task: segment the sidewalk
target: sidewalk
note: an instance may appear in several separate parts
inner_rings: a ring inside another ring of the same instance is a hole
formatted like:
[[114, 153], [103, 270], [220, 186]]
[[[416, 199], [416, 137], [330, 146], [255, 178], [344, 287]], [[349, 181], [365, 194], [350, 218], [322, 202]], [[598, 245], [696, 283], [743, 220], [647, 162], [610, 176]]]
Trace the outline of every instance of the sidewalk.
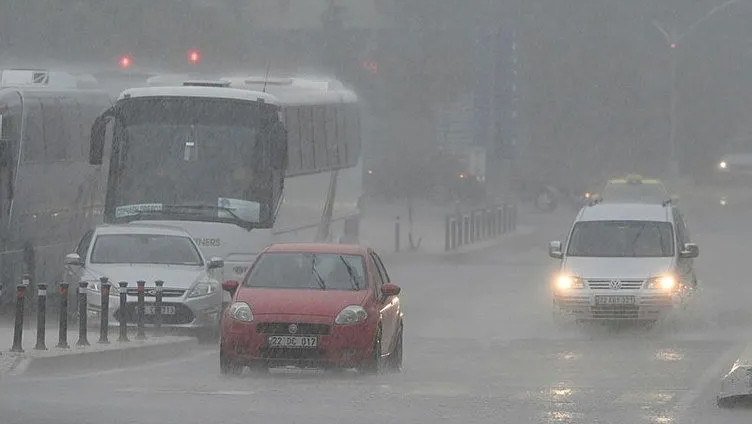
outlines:
[[110, 344], [99, 344], [99, 329], [88, 329], [87, 338], [90, 346], [76, 346], [79, 339], [76, 322], [72, 323], [75, 328], [68, 331], [68, 348], [58, 348], [58, 326], [48, 324], [46, 331], [46, 350], [36, 350], [36, 326], [32, 324], [31, 329], [24, 328], [22, 342], [23, 353], [10, 352], [13, 342], [14, 327], [4, 322], [0, 324], [0, 379], [5, 375], [62, 373], [79, 370], [89, 370], [108, 369], [138, 365], [146, 362], [168, 360], [188, 352], [198, 344], [195, 338], [175, 335], [154, 335], [153, 329], [147, 328], [145, 340], [136, 340], [136, 329], [129, 329], [129, 342], [118, 342], [118, 329], [111, 326], [108, 337]]

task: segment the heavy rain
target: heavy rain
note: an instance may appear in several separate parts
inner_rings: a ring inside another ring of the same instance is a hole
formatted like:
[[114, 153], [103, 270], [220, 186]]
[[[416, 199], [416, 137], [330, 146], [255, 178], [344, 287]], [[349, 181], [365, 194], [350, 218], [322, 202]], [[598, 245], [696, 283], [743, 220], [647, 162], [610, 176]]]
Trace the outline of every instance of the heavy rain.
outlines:
[[743, 0], [1, 0], [0, 5], [0, 424], [130, 423], [137, 424], [244, 423], [735, 423], [752, 423], [752, 284], [746, 264], [752, 239], [752, 83], [752, 1]]

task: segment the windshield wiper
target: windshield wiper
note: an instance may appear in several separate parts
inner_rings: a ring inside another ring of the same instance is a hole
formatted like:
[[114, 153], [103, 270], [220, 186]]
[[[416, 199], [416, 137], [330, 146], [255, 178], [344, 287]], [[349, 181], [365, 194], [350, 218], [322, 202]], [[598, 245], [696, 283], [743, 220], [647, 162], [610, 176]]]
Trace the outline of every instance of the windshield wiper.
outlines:
[[326, 290], [326, 285], [324, 280], [316, 268], [315, 263], [315, 255], [312, 260], [312, 272], [315, 277], [318, 284], [322, 290]]
[[358, 282], [354, 271], [351, 265], [341, 256], [339, 256], [340, 260], [342, 261], [345, 266], [350, 277], [350, 280], [352, 288], [356, 291], [360, 290], [359, 282]]
[[225, 212], [231, 216], [235, 224], [241, 227], [249, 230], [256, 227], [255, 223], [240, 218], [237, 214], [227, 207], [205, 204], [173, 204], [169, 205], [163, 205], [164, 208], [172, 210], [173, 209], [203, 210], [221, 211]]

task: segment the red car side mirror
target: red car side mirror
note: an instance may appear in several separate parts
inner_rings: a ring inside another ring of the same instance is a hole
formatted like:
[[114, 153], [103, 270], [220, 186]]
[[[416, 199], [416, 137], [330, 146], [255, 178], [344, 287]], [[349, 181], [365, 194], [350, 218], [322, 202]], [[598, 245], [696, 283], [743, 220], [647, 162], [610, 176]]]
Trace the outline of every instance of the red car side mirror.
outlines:
[[398, 294], [402, 291], [400, 287], [392, 283], [387, 283], [382, 286], [382, 294], [386, 297], [400, 295]]
[[222, 283], [222, 289], [231, 293], [233, 295], [239, 286], [239, 282], [235, 280], [227, 280]]

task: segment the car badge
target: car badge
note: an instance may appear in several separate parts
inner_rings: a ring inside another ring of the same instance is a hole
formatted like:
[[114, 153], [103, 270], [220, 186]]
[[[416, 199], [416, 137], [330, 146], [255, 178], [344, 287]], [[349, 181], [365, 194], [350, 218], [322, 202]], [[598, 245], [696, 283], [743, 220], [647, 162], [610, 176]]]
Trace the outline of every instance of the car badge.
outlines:
[[614, 290], [618, 290], [620, 289], [622, 284], [621, 280], [611, 280], [610, 283], [610, 288]]
[[149, 296], [155, 296], [157, 291], [156, 289], [149, 289], [147, 290], [146, 290], [145, 294]]
[[298, 325], [293, 323], [288, 326], [288, 330], [290, 334], [296, 334], [298, 330]]

